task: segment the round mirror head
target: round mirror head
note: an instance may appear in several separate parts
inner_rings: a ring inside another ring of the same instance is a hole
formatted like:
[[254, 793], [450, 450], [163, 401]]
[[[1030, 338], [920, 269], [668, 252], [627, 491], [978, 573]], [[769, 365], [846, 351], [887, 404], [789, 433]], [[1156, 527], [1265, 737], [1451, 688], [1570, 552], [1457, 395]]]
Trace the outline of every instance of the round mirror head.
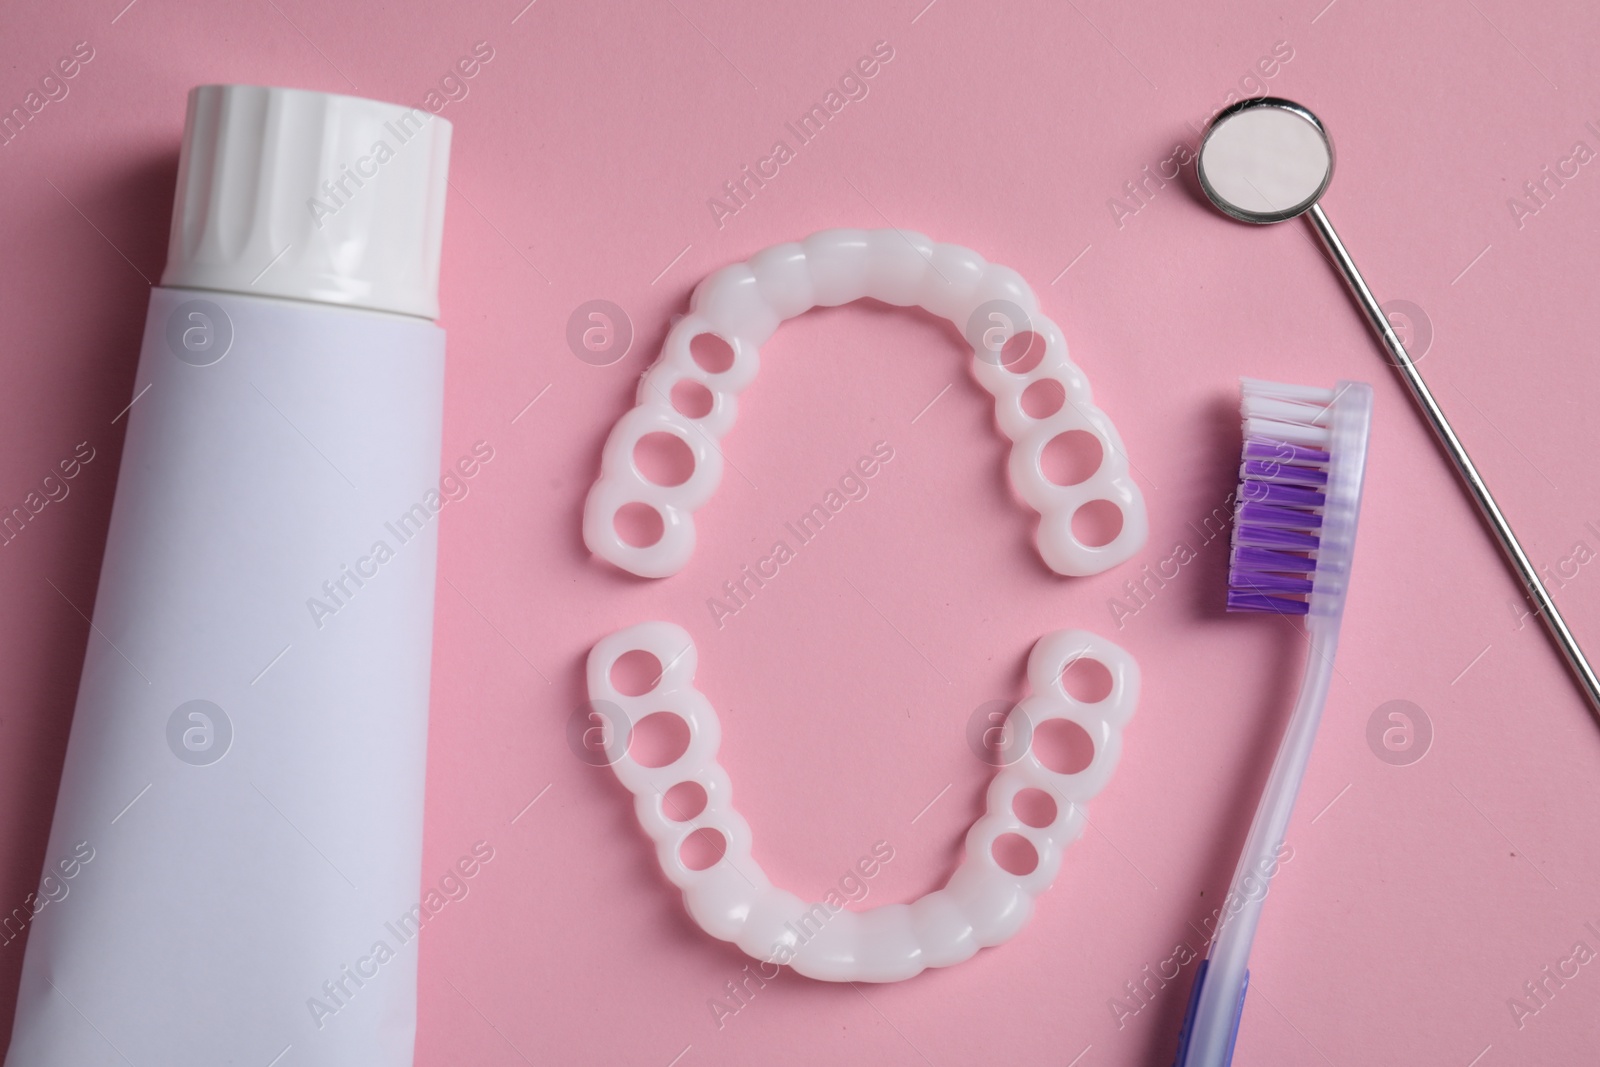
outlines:
[[1265, 97], [1242, 101], [1219, 112], [1207, 127], [1198, 152], [1197, 175], [1205, 195], [1224, 213], [1241, 221], [1263, 224], [1288, 220], [1308, 210], [1324, 192], [1332, 176], [1334, 161], [1333, 146], [1319, 120], [1306, 108], [1281, 98]]

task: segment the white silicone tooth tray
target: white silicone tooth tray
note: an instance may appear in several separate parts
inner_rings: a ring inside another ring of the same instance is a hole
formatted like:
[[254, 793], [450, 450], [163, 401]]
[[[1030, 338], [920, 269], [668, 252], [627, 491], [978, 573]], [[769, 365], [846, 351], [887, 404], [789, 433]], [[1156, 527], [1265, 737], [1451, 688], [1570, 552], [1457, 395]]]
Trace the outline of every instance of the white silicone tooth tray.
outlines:
[[[662, 578], [682, 570], [695, 548], [694, 512], [711, 498], [721, 478], [721, 441], [735, 423], [739, 395], [756, 378], [760, 348], [783, 320], [811, 309], [870, 297], [895, 305], [917, 305], [956, 324], [973, 346], [973, 375], [994, 399], [997, 424], [1012, 444], [1008, 470], [1017, 495], [1040, 516], [1035, 541], [1044, 563], [1061, 575], [1099, 574], [1142, 548], [1148, 531], [1143, 499], [1128, 473], [1126, 454], [1111, 421], [1093, 404], [1087, 378], [1068, 358], [1064, 338], [1019, 275], [966, 249], [897, 230], [835, 230], [772, 248], [709, 276], [694, 290], [689, 313], [670, 328], [660, 358], [642, 377], [635, 406], [616, 423], [603, 450], [601, 475], [585, 502], [584, 538], [593, 553], [638, 576]], [[757, 958], [821, 980], [890, 982], [963, 960], [1016, 934], [1059, 869], [1062, 852], [1083, 831], [1085, 803], [1106, 785], [1120, 753], [1122, 730], [1138, 701], [1139, 671], [1131, 656], [1110, 641], [1077, 629], [1042, 636], [1028, 658], [1029, 695], [1009, 715], [1025, 718], [1028, 738], [1056, 718], [1076, 723], [1092, 742], [1092, 757], [1069, 773], [1046, 766], [1030, 745], [997, 771], [988, 789], [986, 812], [968, 831], [963, 861], [945, 886], [909, 904], [888, 904], [856, 912], [824, 902], [810, 903], [773, 885], [751, 855], [750, 826], [733, 807], [730, 777], [716, 759], [721, 729], [713, 706], [694, 684], [698, 656], [688, 632], [669, 622], [645, 622], [605, 637], [590, 652], [586, 674], [591, 713], [605, 720], [605, 759], [635, 799], [636, 816], [654, 843], [661, 868], [703, 930]], [[679, 716], [687, 726], [687, 748], [663, 767], [646, 767], [628, 753], [633, 726], [655, 713]], [[1041, 457], [1048, 442], [1071, 430], [1091, 434], [1100, 446], [1100, 465], [1075, 485], [1059, 485], [1046, 477]], [[641, 438], [661, 431], [682, 440], [693, 458], [693, 471], [679, 485], [656, 485], [633, 459]], [[1113, 680], [1108, 695], [1093, 703], [1074, 698], [1063, 685], [1062, 673], [1080, 657], [1101, 662]], [[1087, 545], [1072, 532], [1076, 511], [1099, 500], [1121, 513], [1120, 531], [1104, 545]], [[649, 690], [623, 694], [613, 683], [612, 667], [629, 652], [649, 652], [662, 668]], [[617, 512], [630, 505], [651, 508], [661, 519], [661, 535], [647, 546], [632, 545], [617, 529]], [[1024, 874], [1011, 873], [995, 858], [995, 840], [1014, 833], [1032, 845], [1038, 862]], [[1052, 414], [1034, 418], [1023, 406], [1024, 392], [1041, 380], [1058, 383], [1063, 402]], [[701, 870], [685, 862], [685, 844], [701, 830], [721, 835], [723, 855]], [[720, 339], [732, 352], [726, 366], [711, 370], [696, 360], [691, 346], [704, 333]], [[1019, 793], [1041, 790], [1054, 802], [1054, 815], [1036, 826], [1018, 811]], [[679, 410], [672, 397], [685, 382], [709, 392], [710, 404], [696, 417]], [[689, 782], [704, 791], [704, 807], [688, 812], [665, 802], [670, 790]], [[1043, 350], [1036, 363], [1006, 358], [1009, 342], [1025, 333]]]
[[[632, 574], [658, 578], [679, 573], [695, 547], [695, 511], [710, 500], [722, 476], [721, 443], [737, 418], [739, 394], [756, 380], [761, 347], [783, 321], [817, 306], [835, 306], [870, 297], [898, 306], [918, 306], [955, 324], [974, 344], [971, 367], [976, 380], [993, 396], [997, 425], [1012, 443], [1008, 472], [1015, 492], [1040, 516], [1035, 541], [1045, 564], [1062, 575], [1094, 575], [1130, 558], [1145, 543], [1147, 524], [1142, 496], [1129, 475], [1125, 449], [1110, 419], [1093, 403], [1088, 379], [1069, 358], [1061, 329], [1040, 311], [1032, 290], [1017, 273], [960, 246], [936, 243], [919, 234], [889, 230], [825, 230], [801, 242], [778, 245], [711, 274], [694, 290], [689, 312], [669, 329], [660, 357], [640, 381], [636, 405], [615, 424], [603, 450], [601, 475], [586, 500], [583, 533], [590, 551]], [[1058, 486], [1045, 476], [1041, 458], [1048, 441], [1073, 430], [1091, 434], [1100, 445], [1100, 465], [1086, 480]], [[658, 431], [679, 438], [693, 456], [693, 472], [680, 485], [664, 486], [651, 482], [637, 467], [633, 454], [640, 439]], [[1093, 501], [1107, 501], [1121, 513], [1121, 530], [1106, 545], [1088, 546], [1072, 533], [1073, 514]], [[616, 512], [630, 504], [643, 504], [659, 513], [663, 529], [659, 539], [644, 548], [627, 543], [615, 527]], [[1066, 396], [1058, 411], [1042, 419], [1029, 416], [1021, 404], [1026, 389], [1046, 378], [1058, 383]], [[1003, 344], [1024, 331], [1043, 343], [1043, 357], [1023, 374], [1012, 371], [999, 354]], [[695, 337], [711, 333], [732, 348], [732, 363], [720, 371], [705, 370], [690, 351]], [[686, 381], [705, 387], [711, 398], [709, 411], [695, 419], [673, 405], [674, 388]], [[1004, 308], [1019, 309], [1026, 321], [1005, 322]], [[986, 307], [1001, 319], [991, 323]]]

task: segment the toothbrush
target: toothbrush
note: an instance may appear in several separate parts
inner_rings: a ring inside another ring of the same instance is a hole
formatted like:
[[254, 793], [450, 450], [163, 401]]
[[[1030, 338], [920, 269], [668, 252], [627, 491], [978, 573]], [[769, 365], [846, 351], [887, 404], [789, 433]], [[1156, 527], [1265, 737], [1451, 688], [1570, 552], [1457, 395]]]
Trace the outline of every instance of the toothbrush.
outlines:
[[1300, 691], [1237, 866], [1209, 952], [1197, 971], [1173, 1067], [1226, 1067], [1231, 1061], [1249, 975], [1248, 958], [1265, 898], [1304, 775], [1330, 685], [1354, 547], [1372, 405], [1371, 386], [1342, 380], [1334, 390], [1243, 379], [1242, 386], [1243, 451], [1232, 536], [1227, 609], [1303, 616], [1308, 650]]

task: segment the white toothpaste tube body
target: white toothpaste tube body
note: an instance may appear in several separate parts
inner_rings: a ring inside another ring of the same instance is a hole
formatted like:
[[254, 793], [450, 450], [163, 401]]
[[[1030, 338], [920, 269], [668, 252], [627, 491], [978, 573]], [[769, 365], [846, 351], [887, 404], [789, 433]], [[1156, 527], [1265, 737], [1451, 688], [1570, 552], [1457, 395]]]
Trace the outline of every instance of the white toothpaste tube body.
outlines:
[[409, 1067], [414, 1043], [424, 780], [437, 535], [445, 338], [434, 322], [450, 127], [422, 111], [353, 98], [246, 86], [205, 86], [191, 92], [167, 270], [151, 298], [104, 561], [39, 898], [27, 930], [26, 956], [7, 1067], [258, 1064]]

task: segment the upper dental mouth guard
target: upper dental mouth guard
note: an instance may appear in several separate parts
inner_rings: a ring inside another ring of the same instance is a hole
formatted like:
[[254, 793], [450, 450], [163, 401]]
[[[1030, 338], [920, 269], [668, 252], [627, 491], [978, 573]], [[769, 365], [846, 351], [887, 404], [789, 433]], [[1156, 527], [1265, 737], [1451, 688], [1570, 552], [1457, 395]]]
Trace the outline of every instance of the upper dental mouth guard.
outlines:
[[[735, 422], [738, 394], [754, 381], [761, 346], [782, 321], [811, 309], [871, 298], [902, 306], [915, 305], [967, 329], [975, 378], [995, 399], [996, 421], [1012, 443], [1008, 473], [1018, 496], [1040, 515], [1035, 543], [1044, 562], [1060, 575], [1094, 575], [1130, 558], [1146, 541], [1147, 521], [1142, 496], [1128, 474], [1126, 454], [1110, 421], [1091, 401], [1088, 381], [1067, 356], [1065, 340], [1019, 275], [962, 247], [935, 243], [922, 235], [887, 229], [827, 231], [773, 248], [710, 275], [695, 289], [688, 313], [670, 328], [660, 357], [641, 379], [636, 406], [616, 423], [603, 449], [601, 475], [586, 499], [583, 537], [593, 553], [638, 576], [665, 577], [681, 571], [695, 547], [694, 511], [711, 499], [721, 476], [720, 440]], [[635, 798], [635, 810], [668, 880], [682, 890], [688, 912], [705, 931], [757, 958], [821, 980], [889, 982], [960, 962], [1013, 936], [1031, 916], [1034, 899], [1054, 882], [1063, 849], [1082, 833], [1085, 803], [1105, 786], [1118, 760], [1121, 730], [1137, 704], [1140, 673], [1132, 656], [1111, 642], [1078, 629], [1041, 636], [1029, 656], [1027, 674], [1032, 693], [1012, 710], [1035, 729], [1056, 718], [1080, 725], [1094, 745], [1092, 759], [1074, 774], [1052, 771], [1031, 748], [997, 771], [988, 788], [986, 811], [967, 832], [964, 859], [945, 886], [909, 904], [885, 904], [856, 913], [825, 902], [811, 903], [773, 885], [751, 855], [751, 828], [732, 806], [730, 776], [716, 760], [721, 728], [713, 706], [694, 684], [698, 653], [687, 631], [668, 622], [645, 622], [601, 639], [587, 658], [587, 685], [591, 714], [616, 717], [602, 733], [606, 760]], [[1056, 486], [1045, 476], [1040, 459], [1048, 441], [1069, 430], [1089, 432], [1101, 446], [1100, 468], [1078, 485]], [[628, 753], [633, 725], [658, 711], [680, 716], [689, 727], [685, 752], [664, 767], [646, 767]], [[634, 461], [635, 447], [646, 434], [668, 432], [689, 447], [695, 467], [685, 481], [671, 487], [650, 482]], [[1122, 513], [1121, 531], [1105, 546], [1089, 546], [1072, 534], [1072, 515], [1090, 501], [1109, 501]], [[1063, 687], [1062, 672], [1082, 656], [1102, 662], [1113, 681], [1107, 697], [1094, 703], [1078, 700]], [[612, 670], [623, 654], [646, 651], [662, 666], [652, 686], [640, 695], [625, 694], [613, 683]], [[644, 504], [661, 516], [662, 534], [641, 548], [619, 536], [615, 517], [628, 504]], [[1003, 869], [992, 851], [997, 838], [1010, 833], [1024, 837], [1038, 854], [1035, 869], [1020, 876]], [[1020, 400], [1028, 386], [1043, 379], [1058, 382], [1066, 396], [1060, 410], [1042, 419], [1028, 415]], [[686, 863], [682, 846], [701, 828], [722, 836], [721, 859], [699, 871]], [[1007, 341], [1028, 332], [1043, 343], [1043, 357], [1030, 370], [1014, 372], [1001, 357]], [[1054, 818], [1041, 827], [1022, 819], [1013, 803], [1024, 789], [1044, 790], [1056, 801]], [[731, 366], [712, 372], [693, 359], [691, 342], [712, 333], [733, 349]], [[681, 413], [671, 400], [675, 385], [696, 382], [713, 397], [709, 410], [698, 418]], [[666, 799], [670, 788], [695, 782], [706, 796], [702, 810], [688, 812]]]

